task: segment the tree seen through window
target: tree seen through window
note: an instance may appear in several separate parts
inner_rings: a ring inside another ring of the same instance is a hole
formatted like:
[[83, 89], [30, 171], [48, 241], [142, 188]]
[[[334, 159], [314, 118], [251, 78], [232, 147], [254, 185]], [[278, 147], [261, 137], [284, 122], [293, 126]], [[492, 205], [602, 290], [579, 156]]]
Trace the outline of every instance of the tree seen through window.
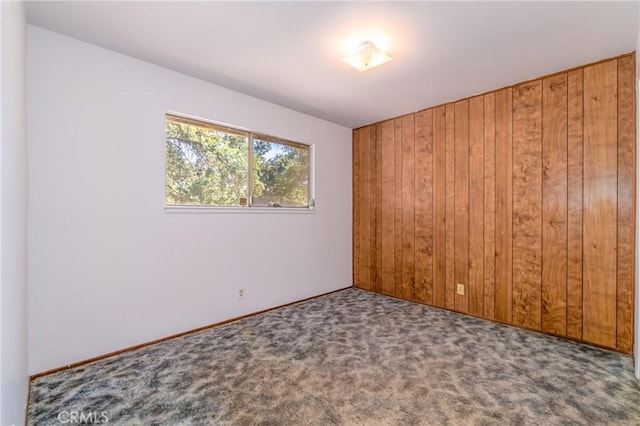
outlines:
[[[285, 141], [274, 138], [229, 129], [172, 116], [167, 116], [166, 129], [166, 205], [239, 206], [242, 198], [250, 199], [249, 195], [253, 195], [251, 206], [307, 207], [309, 200], [309, 146]], [[251, 183], [249, 173], [249, 157], [253, 156]], [[253, 194], [248, 194], [251, 186]]]

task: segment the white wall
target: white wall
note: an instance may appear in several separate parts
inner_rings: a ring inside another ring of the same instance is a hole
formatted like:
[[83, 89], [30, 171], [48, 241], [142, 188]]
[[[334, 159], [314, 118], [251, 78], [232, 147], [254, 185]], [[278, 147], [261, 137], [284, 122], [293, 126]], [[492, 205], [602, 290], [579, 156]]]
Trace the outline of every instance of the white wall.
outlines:
[[0, 83], [1, 104], [0, 109], [0, 318], [0, 425], [24, 424], [28, 382], [27, 361], [27, 165], [25, 87], [26, 22], [23, 3], [2, 1], [0, 7], [1, 36]]
[[[30, 373], [35, 373], [222, 320], [350, 286], [351, 273], [351, 130], [183, 75], [35, 27], [28, 26], [27, 77], [29, 164], [29, 311]], [[164, 212], [164, 117], [167, 110], [184, 113], [316, 145], [316, 214], [180, 214]], [[235, 291], [241, 286], [247, 289], [246, 299], [238, 302]]]

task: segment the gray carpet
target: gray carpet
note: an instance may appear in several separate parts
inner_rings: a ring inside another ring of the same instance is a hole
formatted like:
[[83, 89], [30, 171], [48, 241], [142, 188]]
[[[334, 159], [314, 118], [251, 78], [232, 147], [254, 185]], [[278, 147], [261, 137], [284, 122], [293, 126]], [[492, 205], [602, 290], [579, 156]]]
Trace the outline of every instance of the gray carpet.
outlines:
[[59, 413], [66, 421], [71, 411], [91, 413], [100, 420], [119, 425], [462, 425], [640, 425], [640, 382], [633, 377], [631, 357], [433, 308], [349, 288], [339, 292], [41, 378], [32, 382], [28, 425], [59, 425]]

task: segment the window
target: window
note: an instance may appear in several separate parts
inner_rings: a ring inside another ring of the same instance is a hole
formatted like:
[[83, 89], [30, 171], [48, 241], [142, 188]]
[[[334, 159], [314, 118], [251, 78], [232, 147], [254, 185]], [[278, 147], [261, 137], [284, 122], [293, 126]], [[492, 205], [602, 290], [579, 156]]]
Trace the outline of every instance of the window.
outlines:
[[167, 114], [166, 121], [166, 204], [172, 206], [229, 206], [308, 207], [310, 199], [310, 146], [264, 135], [251, 133]]

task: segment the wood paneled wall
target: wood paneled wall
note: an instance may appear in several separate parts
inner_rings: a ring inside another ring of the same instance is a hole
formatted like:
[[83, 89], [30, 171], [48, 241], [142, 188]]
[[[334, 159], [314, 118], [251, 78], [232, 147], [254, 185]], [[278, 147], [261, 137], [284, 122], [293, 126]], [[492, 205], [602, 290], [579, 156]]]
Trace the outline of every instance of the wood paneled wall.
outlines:
[[[635, 55], [630, 54], [356, 129], [353, 133], [354, 283], [356, 287], [594, 344], [629, 353], [633, 347], [635, 199]], [[464, 295], [457, 291], [459, 285], [464, 286]]]

